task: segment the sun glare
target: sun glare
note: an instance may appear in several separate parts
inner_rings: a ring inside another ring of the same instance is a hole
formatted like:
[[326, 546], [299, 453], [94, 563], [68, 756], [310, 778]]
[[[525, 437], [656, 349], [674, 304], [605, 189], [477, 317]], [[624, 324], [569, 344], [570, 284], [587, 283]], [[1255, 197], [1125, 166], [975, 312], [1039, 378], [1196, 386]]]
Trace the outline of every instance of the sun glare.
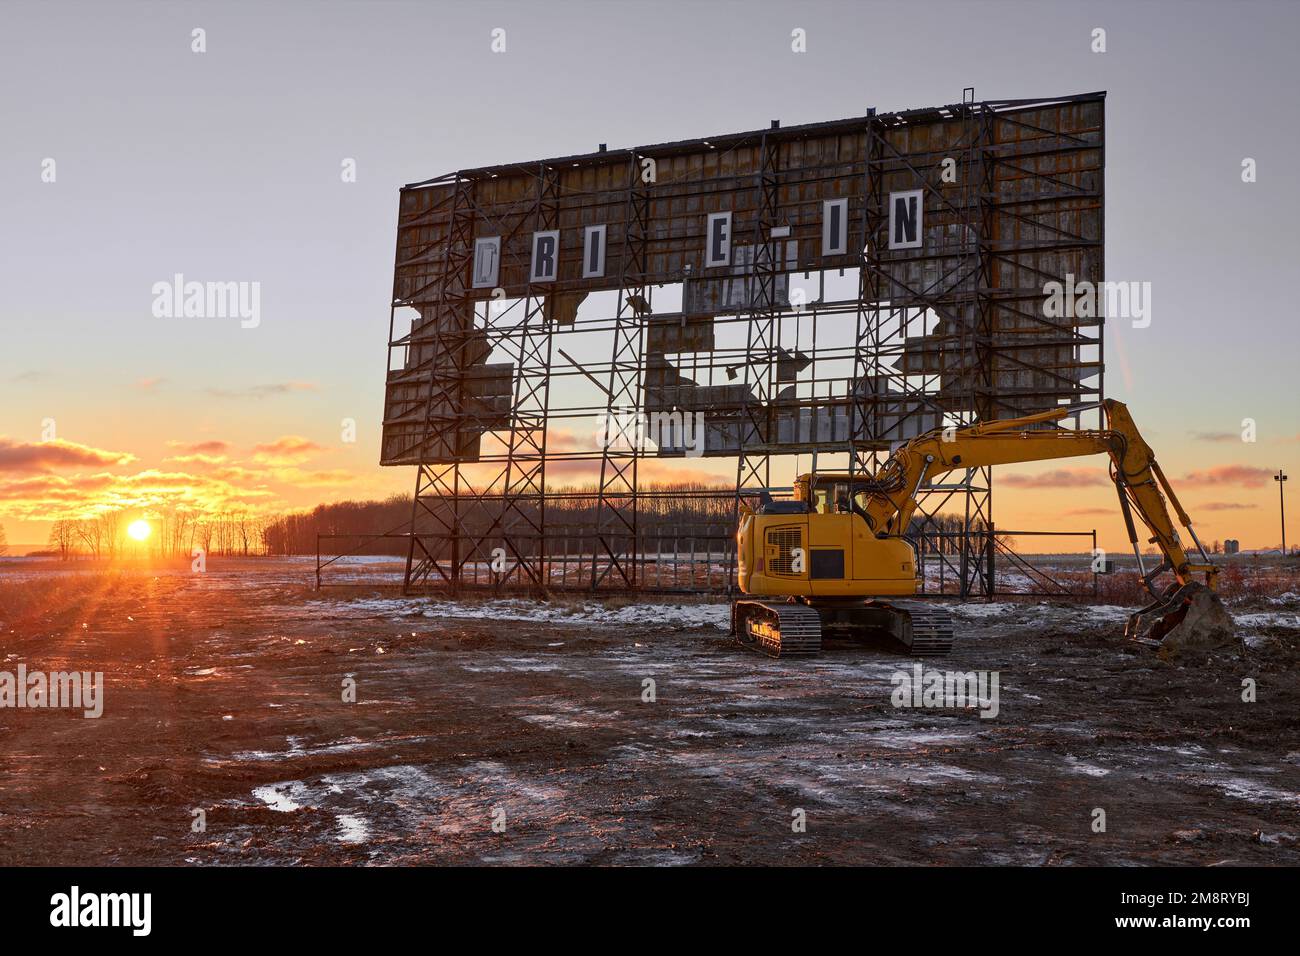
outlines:
[[127, 534], [133, 539], [139, 541], [145, 540], [150, 534], [150, 526], [145, 520], [138, 520], [128, 525]]

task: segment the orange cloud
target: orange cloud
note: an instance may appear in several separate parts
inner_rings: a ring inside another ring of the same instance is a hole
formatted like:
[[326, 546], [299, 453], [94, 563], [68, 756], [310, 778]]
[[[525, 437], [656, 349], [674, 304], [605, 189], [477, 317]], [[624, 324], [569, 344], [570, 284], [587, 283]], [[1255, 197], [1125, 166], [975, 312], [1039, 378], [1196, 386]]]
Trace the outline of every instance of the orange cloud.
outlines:
[[[734, 487], [734, 463], [725, 474], [707, 470], [706, 459], [657, 459], [648, 456], [638, 463], [638, 486], [691, 484], [729, 489]], [[547, 491], [555, 491], [561, 488], [580, 489], [595, 489], [599, 484], [602, 463], [599, 458], [582, 460], [552, 461], [547, 463], [545, 476]], [[505, 462], [481, 462], [463, 466], [461, 471], [462, 487], [467, 493], [474, 492], [482, 493], [490, 485], [499, 486], [504, 479]], [[691, 467], [687, 462], [700, 464]], [[516, 470], [515, 479], [520, 478]]]
[[703, 484], [711, 487], [734, 488], [736, 478], [721, 476], [715, 472], [696, 467], [689, 467], [675, 463], [683, 461], [700, 461], [700, 459], [647, 459], [638, 464], [638, 478], [639, 484], [657, 483], [670, 485], [684, 483]]
[[226, 457], [222, 455], [192, 454], [168, 457], [165, 461], [186, 464], [212, 466], [220, 465], [226, 461]]
[[315, 383], [296, 381], [269, 383], [234, 389], [218, 388], [214, 387], [206, 389], [207, 393], [219, 398], [262, 398], [297, 391], [315, 390], [317, 387]]
[[287, 435], [279, 438], [273, 442], [255, 445], [252, 450], [252, 456], [255, 461], [271, 464], [294, 464], [310, 458], [313, 453], [324, 450], [323, 446], [300, 436]]
[[[554, 428], [549, 428], [546, 437], [548, 452], [555, 453], [586, 450], [583, 444], [571, 430]], [[594, 446], [594, 437], [592, 442], [587, 447]]]
[[1089, 468], [1065, 468], [1052, 470], [1036, 475], [1030, 475], [1015, 473], [997, 477], [997, 481], [1002, 484], [1018, 487], [1035, 488], [1077, 488], [1108, 484], [1109, 480], [1103, 471]]
[[265, 471], [247, 468], [237, 464], [231, 464], [221, 467], [215, 468], [212, 473], [212, 477], [223, 481], [244, 482], [265, 482], [268, 476]]
[[351, 473], [341, 469], [312, 471], [308, 472], [295, 468], [274, 469], [270, 475], [278, 481], [304, 487], [340, 486], [354, 483], [357, 477]]
[[1256, 509], [1258, 505], [1252, 504], [1229, 502], [1211, 502], [1195, 506], [1196, 510], [1213, 512], [1216, 511], [1222, 511]]
[[547, 485], [551, 485], [558, 480], [599, 483], [601, 464], [600, 459], [588, 460], [551, 461], [547, 463], [546, 468]]
[[151, 469], [131, 475], [113, 475], [105, 473], [72, 476], [40, 475], [0, 483], [0, 511], [9, 516], [25, 520], [39, 521], [86, 517], [104, 511], [158, 507], [183, 507], [199, 510], [246, 509], [274, 495], [270, 491], [236, 487], [224, 481], [181, 472], [164, 472]]
[[1258, 487], [1268, 483], [1273, 473], [1270, 469], [1234, 464], [1230, 464], [1192, 472], [1183, 477], [1182, 483], [1194, 485], [1239, 485], [1245, 487]]
[[0, 436], [0, 471], [25, 473], [36, 472], [47, 472], [55, 468], [122, 465], [135, 461], [135, 457], [127, 453], [111, 452], [71, 442], [56, 440], [38, 443], [20, 443]]
[[225, 453], [229, 447], [229, 443], [222, 440], [207, 440], [187, 445], [179, 441], [167, 441], [168, 447], [179, 449], [192, 454], [220, 455]]

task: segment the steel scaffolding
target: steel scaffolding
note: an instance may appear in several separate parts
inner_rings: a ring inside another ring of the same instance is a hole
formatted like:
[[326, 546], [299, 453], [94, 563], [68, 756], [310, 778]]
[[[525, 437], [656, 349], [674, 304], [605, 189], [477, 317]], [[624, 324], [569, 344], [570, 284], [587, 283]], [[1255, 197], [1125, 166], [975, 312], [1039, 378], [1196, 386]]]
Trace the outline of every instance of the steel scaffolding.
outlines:
[[[1042, 304], [1049, 283], [1103, 279], [1104, 93], [1040, 100], [976, 101], [969, 89], [959, 104], [680, 142], [463, 171], [402, 188], [399, 215], [381, 462], [416, 468], [405, 586], [465, 588], [726, 590], [732, 581], [734, 517], [742, 497], [786, 491], [797, 469], [872, 470], [895, 444], [928, 430], [1102, 398], [1101, 317], [1048, 315]], [[990, 470], [978, 469], [922, 490], [915, 534], [934, 536], [956, 593], [987, 594], [995, 545]], [[924, 239], [914, 248], [893, 248], [891, 198], [908, 189], [920, 190]], [[719, 268], [703, 257], [709, 215], [730, 214], [729, 261]], [[843, 252], [824, 249], [824, 202], [846, 201], [850, 236]], [[557, 231], [558, 273], [535, 275], [535, 235]], [[604, 227], [600, 274], [590, 275], [589, 227]], [[685, 487], [664, 482], [671, 466], [714, 477]], [[498, 261], [479, 262], [476, 241], [495, 239]], [[491, 284], [476, 281], [484, 263], [495, 266]]]

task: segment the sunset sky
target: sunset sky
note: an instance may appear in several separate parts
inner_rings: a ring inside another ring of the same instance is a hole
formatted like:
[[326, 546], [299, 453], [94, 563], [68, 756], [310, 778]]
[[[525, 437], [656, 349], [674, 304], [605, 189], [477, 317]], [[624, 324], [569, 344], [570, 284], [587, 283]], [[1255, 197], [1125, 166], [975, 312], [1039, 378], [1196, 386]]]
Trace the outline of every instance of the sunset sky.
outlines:
[[[1300, 15], [1297, 4], [1117, 4], [1080, 11], [1065, 3], [900, 4], [567, 2], [541, 3], [186, 3], [4, 4], [0, 17], [4, 149], [0, 151], [0, 517], [11, 544], [43, 544], [52, 519], [82, 516], [110, 504], [144, 510], [168, 503], [269, 511], [411, 490], [413, 470], [377, 466], [398, 187], [460, 168], [761, 128], [777, 117], [786, 125], [959, 101], [967, 85], [982, 99], [1038, 97], [1107, 90], [1107, 278], [1152, 283], [1153, 322], [1140, 330], [1121, 320], [1107, 325], [1107, 395], [1127, 402], [1207, 542], [1235, 536], [1248, 549], [1279, 543], [1277, 468], [1300, 477], [1300, 413], [1295, 394], [1298, 318], [1286, 294], [1295, 271], [1300, 190], [1293, 51]], [[995, 489], [995, 517], [1001, 527], [1100, 529], [1103, 547], [1125, 546], [1105, 463], [1099, 459], [1001, 469]], [[155, 317], [153, 287], [179, 273], [190, 279], [260, 283], [260, 322]], [[734, 477], [734, 464], [689, 462], [685, 474]], [[508, 53], [490, 52], [494, 27], [507, 29]], [[806, 30], [808, 53], [790, 53], [792, 29]], [[1258, 182], [1242, 183], [1243, 158], [1257, 160]], [[1090, 51], [1093, 28], [1107, 30], [1107, 52]], [[191, 52], [193, 28], [206, 30], [206, 53]], [[340, 180], [344, 160], [356, 160], [356, 183]], [[1257, 441], [1241, 440], [1245, 418], [1254, 419]], [[345, 441], [343, 420], [356, 420], [356, 442]]]

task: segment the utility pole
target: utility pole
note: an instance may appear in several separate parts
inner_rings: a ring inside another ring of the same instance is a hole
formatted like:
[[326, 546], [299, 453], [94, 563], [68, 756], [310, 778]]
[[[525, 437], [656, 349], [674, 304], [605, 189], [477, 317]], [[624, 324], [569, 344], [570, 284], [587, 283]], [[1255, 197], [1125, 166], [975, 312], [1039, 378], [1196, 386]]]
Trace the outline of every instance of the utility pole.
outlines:
[[1287, 552], [1285, 534], [1284, 484], [1288, 477], [1280, 468], [1278, 472], [1273, 479], [1279, 483], [1279, 496], [1282, 536], [1282, 555], [1285, 559]]

